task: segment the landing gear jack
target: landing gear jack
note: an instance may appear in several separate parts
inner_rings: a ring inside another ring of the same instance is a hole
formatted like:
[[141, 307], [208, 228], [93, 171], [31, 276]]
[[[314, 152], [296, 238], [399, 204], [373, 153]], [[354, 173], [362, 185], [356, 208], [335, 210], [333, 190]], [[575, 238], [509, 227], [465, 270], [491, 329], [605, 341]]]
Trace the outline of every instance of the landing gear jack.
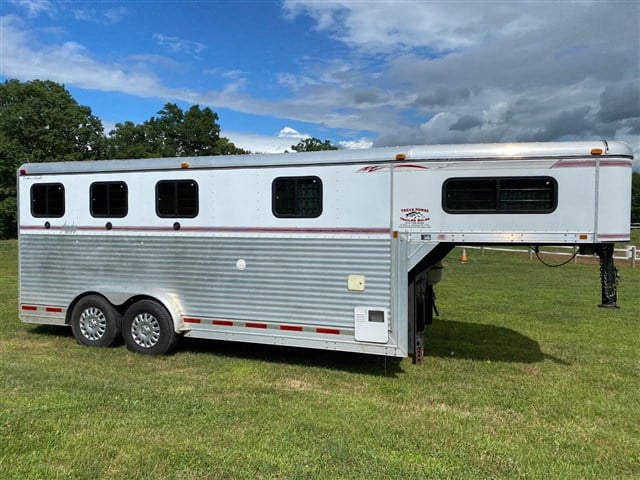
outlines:
[[614, 262], [614, 244], [603, 244], [595, 246], [595, 252], [599, 256], [600, 262], [601, 288], [601, 303], [598, 307], [607, 308], [620, 308], [617, 304], [617, 298], [618, 272]]

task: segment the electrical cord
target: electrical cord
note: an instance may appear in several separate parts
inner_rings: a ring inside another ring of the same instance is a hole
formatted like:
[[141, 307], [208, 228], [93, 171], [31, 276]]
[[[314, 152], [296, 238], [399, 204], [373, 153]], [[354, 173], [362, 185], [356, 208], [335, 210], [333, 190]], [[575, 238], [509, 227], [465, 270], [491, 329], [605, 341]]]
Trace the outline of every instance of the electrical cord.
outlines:
[[578, 255], [579, 251], [580, 250], [576, 250], [572, 256], [569, 259], [562, 263], [553, 265], [546, 262], [540, 257], [539, 251], [539, 247], [537, 246], [533, 247], [529, 245], [529, 249], [535, 252], [536, 258], [544, 265], [551, 268], [555, 268], [563, 266], [569, 263]]

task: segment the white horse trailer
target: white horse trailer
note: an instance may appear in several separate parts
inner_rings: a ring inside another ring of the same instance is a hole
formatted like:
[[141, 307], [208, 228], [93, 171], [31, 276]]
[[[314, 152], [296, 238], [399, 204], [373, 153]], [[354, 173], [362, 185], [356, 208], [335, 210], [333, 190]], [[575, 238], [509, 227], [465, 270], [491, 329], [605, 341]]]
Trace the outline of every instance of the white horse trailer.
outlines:
[[423, 331], [432, 318], [434, 284], [440, 279], [442, 259], [457, 245], [486, 244], [573, 245], [599, 254], [602, 265], [602, 306], [616, 306], [617, 275], [613, 261], [613, 245], [630, 239], [630, 193], [632, 152], [624, 142], [585, 142], [401, 147], [296, 154], [120, 160], [26, 164], [19, 168], [19, 312], [23, 322], [71, 326], [78, 343], [91, 346], [110, 346], [122, 336], [131, 350], [158, 355], [170, 351], [179, 336], [369, 353], [423, 360]]

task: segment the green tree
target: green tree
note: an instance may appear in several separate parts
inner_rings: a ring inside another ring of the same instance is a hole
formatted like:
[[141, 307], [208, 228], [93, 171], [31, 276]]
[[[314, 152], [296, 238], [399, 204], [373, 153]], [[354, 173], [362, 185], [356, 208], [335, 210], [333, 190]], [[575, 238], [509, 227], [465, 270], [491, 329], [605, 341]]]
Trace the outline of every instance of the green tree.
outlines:
[[634, 172], [632, 175], [632, 191], [631, 214], [631, 223], [640, 223], [640, 173]]
[[64, 87], [54, 82], [37, 80], [23, 83], [17, 80], [9, 80], [0, 85], [0, 238], [16, 235], [16, 170], [22, 163], [96, 159], [102, 156], [105, 145], [101, 121], [97, 117], [93, 116], [89, 107], [79, 105]]
[[144, 158], [243, 154], [248, 152], [237, 147], [225, 137], [220, 137], [220, 127], [218, 123], [218, 115], [208, 107], [201, 109], [198, 105], [194, 105], [185, 112], [177, 105], [172, 103], [167, 103], [157, 115], [138, 125], [128, 122], [116, 124], [115, 128], [111, 132], [108, 141], [110, 157], [118, 159], [127, 158]]
[[144, 125], [137, 125], [130, 121], [122, 123], [117, 123], [114, 128], [110, 133], [110, 137], [107, 141], [107, 146], [106, 158], [117, 159], [140, 158], [148, 158], [148, 154], [151, 150], [147, 139], [146, 130]]
[[152, 156], [163, 157], [170, 157], [181, 156], [181, 146], [182, 142], [181, 137], [181, 126], [184, 122], [184, 113], [178, 105], [171, 103], [167, 103], [158, 113], [158, 117], [152, 117], [144, 123], [148, 141], [153, 152]]
[[314, 137], [312, 138], [307, 138], [302, 140], [296, 145], [292, 145], [291, 148], [296, 151], [299, 152], [324, 151], [325, 150], [338, 150], [338, 147], [331, 144], [329, 140], [325, 140], [323, 143], [320, 139]]
[[221, 140], [220, 135], [220, 128], [218, 124], [218, 115], [207, 107], [201, 110], [198, 105], [194, 105], [185, 113], [183, 121], [178, 130], [181, 140], [181, 155], [188, 156], [220, 155], [219, 149]]

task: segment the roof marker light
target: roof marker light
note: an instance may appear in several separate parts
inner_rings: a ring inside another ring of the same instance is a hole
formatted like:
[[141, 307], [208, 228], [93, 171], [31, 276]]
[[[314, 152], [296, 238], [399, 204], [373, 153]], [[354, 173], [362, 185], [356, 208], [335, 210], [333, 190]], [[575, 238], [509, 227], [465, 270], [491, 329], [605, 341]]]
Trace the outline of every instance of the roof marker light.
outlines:
[[406, 158], [406, 154], [402, 153], [400, 153], [396, 155], [395, 159], [398, 161], [404, 161]]
[[186, 169], [190, 167], [189, 163], [187, 162], [182, 162], [180, 165], [181, 168]]
[[20, 169], [19, 172], [20, 176], [23, 176], [27, 174], [27, 173], [26, 169]]
[[603, 149], [601, 148], [594, 148], [592, 149], [591, 150], [591, 155], [602, 155], [603, 153]]

